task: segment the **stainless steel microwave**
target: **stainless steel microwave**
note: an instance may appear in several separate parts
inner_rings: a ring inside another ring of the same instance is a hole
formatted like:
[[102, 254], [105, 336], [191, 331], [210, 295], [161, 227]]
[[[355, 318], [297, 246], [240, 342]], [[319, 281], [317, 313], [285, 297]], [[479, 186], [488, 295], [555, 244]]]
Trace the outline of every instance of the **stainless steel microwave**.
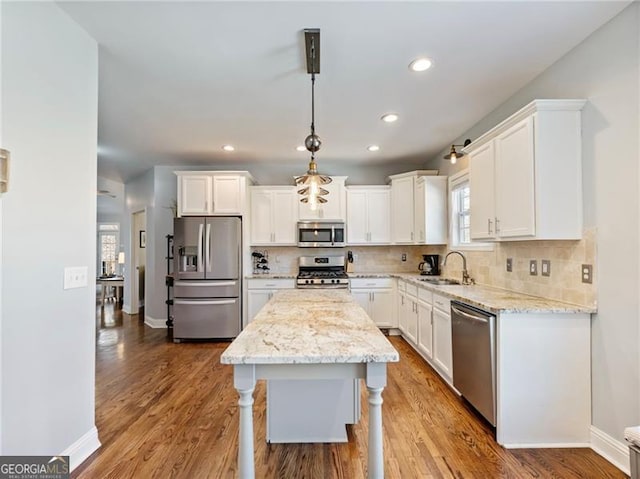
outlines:
[[297, 223], [297, 243], [299, 247], [345, 247], [345, 224], [341, 222], [302, 221]]

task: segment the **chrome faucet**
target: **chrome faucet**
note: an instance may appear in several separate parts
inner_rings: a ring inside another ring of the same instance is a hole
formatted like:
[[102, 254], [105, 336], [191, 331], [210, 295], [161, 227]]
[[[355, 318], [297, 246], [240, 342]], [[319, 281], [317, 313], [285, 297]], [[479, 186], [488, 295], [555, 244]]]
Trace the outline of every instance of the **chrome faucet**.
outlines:
[[446, 265], [447, 259], [450, 255], [455, 254], [459, 254], [462, 259], [463, 263], [462, 276], [462, 285], [470, 285], [476, 283], [469, 275], [467, 269], [467, 265], [466, 258], [462, 252], [456, 250], [452, 250], [446, 255], [442, 263], [442, 267]]

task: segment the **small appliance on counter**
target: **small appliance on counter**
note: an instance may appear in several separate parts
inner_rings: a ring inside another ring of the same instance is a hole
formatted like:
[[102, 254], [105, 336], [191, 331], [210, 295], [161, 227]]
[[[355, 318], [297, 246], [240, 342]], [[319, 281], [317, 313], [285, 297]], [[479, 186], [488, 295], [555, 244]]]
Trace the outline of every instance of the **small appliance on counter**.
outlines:
[[421, 275], [430, 275], [435, 276], [440, 275], [440, 269], [439, 254], [427, 254], [423, 256], [423, 262], [420, 263], [418, 267]]

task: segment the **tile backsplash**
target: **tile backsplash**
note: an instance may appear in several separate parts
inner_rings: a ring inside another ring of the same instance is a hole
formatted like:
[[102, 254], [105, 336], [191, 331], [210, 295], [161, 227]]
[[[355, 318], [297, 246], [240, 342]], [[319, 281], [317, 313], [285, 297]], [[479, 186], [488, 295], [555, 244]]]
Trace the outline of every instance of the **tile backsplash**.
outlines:
[[[496, 243], [493, 251], [464, 251], [469, 273], [477, 284], [497, 287], [532, 295], [593, 307], [597, 306], [596, 289], [597, 272], [595, 268], [596, 256], [596, 229], [586, 229], [583, 234], [583, 239], [574, 241], [525, 241]], [[445, 246], [355, 246], [342, 249], [282, 247], [252, 248], [252, 252], [268, 250], [270, 273], [298, 274], [298, 256], [323, 254], [332, 255], [345, 255], [350, 250], [354, 255], [354, 271], [362, 273], [394, 272], [417, 273], [423, 254], [441, 254], [441, 260], [450, 249]], [[461, 279], [462, 259], [455, 255], [450, 257], [442, 272], [442, 276]], [[594, 264], [594, 275], [592, 284], [581, 283], [581, 264]], [[550, 260], [550, 276], [541, 276], [541, 260]], [[537, 260], [537, 276], [529, 275], [529, 260]], [[512, 271], [507, 273], [506, 266], [507, 258], [512, 258]], [[402, 261], [402, 254], [407, 254], [407, 261]]]

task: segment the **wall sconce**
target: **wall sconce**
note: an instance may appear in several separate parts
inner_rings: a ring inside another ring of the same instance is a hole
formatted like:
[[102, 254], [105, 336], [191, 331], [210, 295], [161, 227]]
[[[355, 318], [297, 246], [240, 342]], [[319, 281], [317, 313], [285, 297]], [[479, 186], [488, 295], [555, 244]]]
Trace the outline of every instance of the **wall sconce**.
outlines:
[[10, 152], [4, 149], [0, 149], [0, 193], [4, 193], [8, 191], [9, 181]]
[[462, 145], [458, 144], [459, 145], [451, 145], [451, 149], [449, 153], [442, 158], [449, 160], [450, 160], [451, 164], [456, 164], [458, 158], [459, 158], [465, 155], [465, 153], [463, 152], [458, 153], [455, 148], [456, 147], [464, 147], [468, 146], [471, 142], [471, 140], [470, 139], [466, 139]]

